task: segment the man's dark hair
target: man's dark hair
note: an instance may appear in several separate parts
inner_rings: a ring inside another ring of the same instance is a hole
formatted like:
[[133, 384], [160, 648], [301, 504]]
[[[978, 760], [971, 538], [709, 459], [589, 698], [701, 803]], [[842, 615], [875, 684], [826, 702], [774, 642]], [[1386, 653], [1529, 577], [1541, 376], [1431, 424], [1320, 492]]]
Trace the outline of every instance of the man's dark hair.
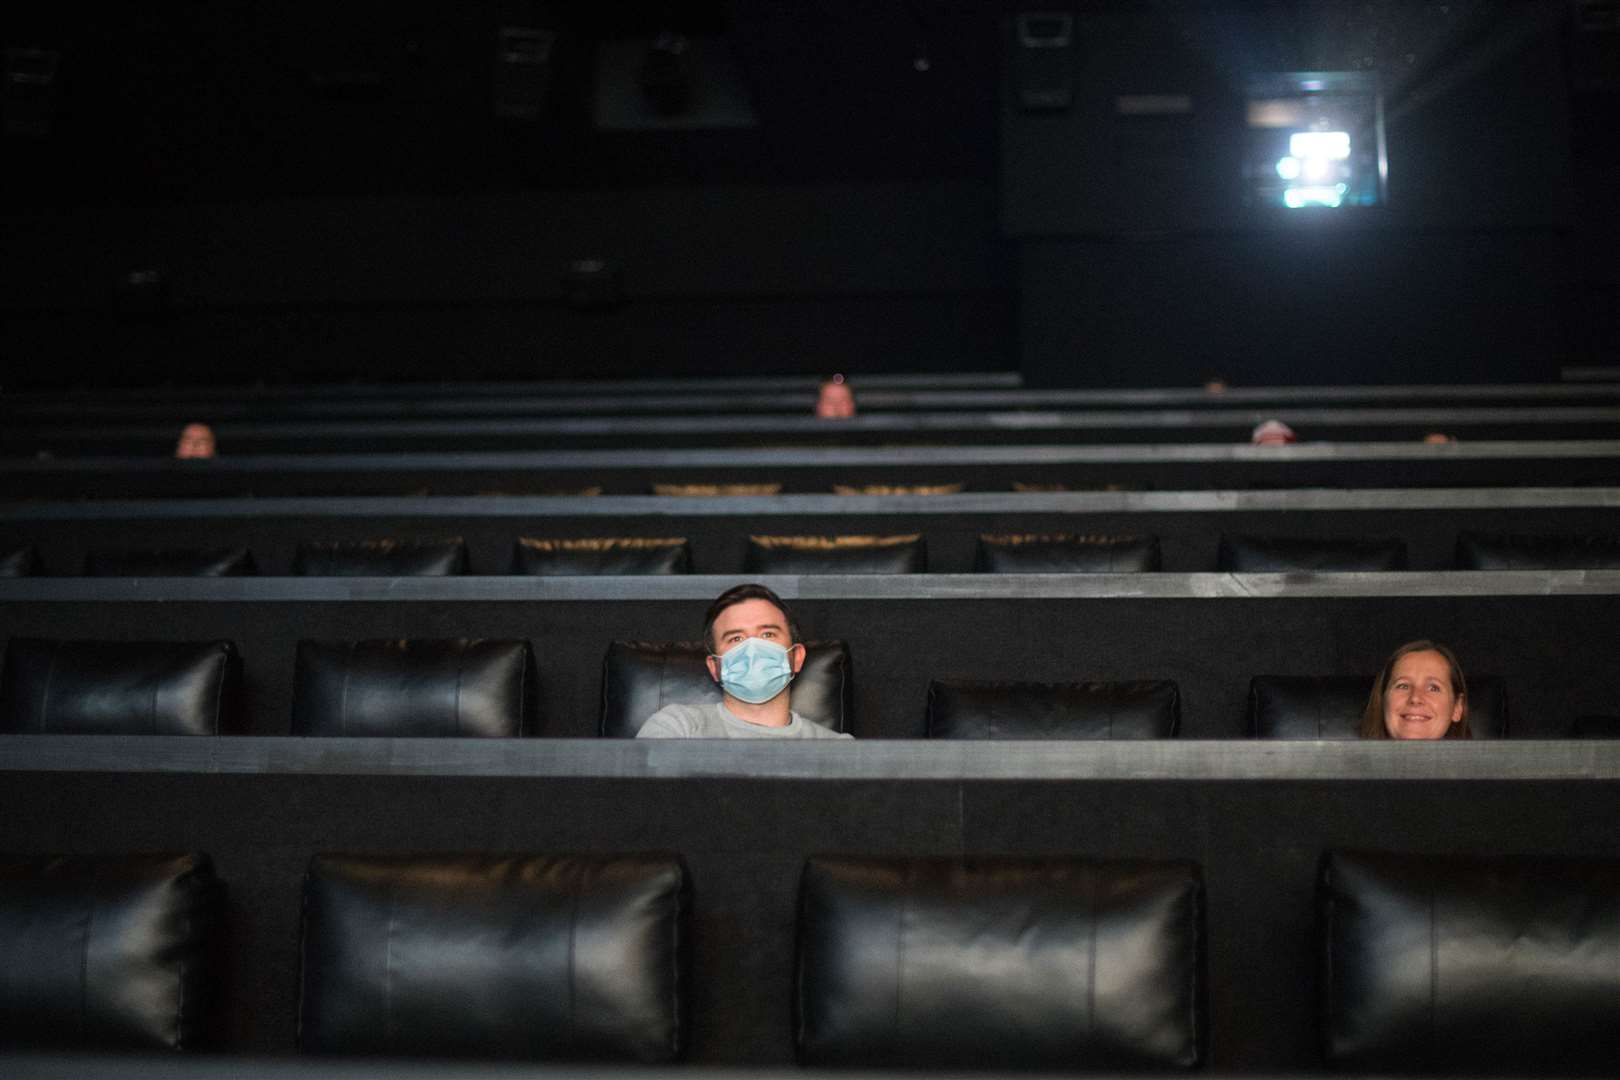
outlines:
[[702, 636], [706, 648], [714, 652], [716, 645], [712, 638], [713, 627], [719, 615], [728, 608], [742, 602], [758, 599], [767, 601], [779, 609], [785, 617], [791, 644], [799, 641], [800, 637], [797, 625], [791, 613], [779, 596], [767, 587], [759, 584], [750, 583], [736, 586], [725, 591], [712, 602], [705, 615]]

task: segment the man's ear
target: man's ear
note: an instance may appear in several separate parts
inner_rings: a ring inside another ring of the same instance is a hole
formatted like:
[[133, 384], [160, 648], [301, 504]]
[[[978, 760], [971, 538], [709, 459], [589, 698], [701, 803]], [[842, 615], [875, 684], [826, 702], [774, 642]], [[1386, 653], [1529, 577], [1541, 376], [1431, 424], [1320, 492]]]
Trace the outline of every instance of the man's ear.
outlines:
[[719, 662], [718, 658], [713, 655], [708, 655], [705, 659], [706, 666], [712, 680], [716, 683], [720, 683]]
[[795, 675], [799, 673], [805, 663], [807, 656], [807, 651], [805, 647], [802, 643], [795, 643], [790, 649], [792, 671]]

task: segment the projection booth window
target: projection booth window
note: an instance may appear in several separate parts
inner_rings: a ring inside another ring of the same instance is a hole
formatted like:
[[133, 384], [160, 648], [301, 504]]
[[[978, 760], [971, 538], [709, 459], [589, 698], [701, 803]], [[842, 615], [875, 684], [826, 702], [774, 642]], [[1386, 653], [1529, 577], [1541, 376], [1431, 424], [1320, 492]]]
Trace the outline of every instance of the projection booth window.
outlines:
[[1247, 149], [1245, 157], [1246, 190], [1250, 204], [1296, 209], [1384, 205], [1386, 199], [1387, 169], [1381, 99], [1375, 72], [1301, 72], [1260, 75], [1249, 80], [1247, 96]]

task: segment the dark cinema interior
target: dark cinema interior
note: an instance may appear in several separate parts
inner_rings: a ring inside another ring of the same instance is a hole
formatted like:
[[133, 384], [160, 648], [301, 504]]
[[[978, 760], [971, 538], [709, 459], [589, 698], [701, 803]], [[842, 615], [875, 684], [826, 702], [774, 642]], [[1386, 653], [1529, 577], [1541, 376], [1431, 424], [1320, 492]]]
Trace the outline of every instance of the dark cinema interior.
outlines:
[[36, 1078], [1093, 1075], [1616, 1076], [1620, 1055], [1620, 5], [1610, 0], [1089, 0], [1085, 2], [283, 3], [96, 5], [14, 4], [0, 24], [0, 648], [0, 1076]]

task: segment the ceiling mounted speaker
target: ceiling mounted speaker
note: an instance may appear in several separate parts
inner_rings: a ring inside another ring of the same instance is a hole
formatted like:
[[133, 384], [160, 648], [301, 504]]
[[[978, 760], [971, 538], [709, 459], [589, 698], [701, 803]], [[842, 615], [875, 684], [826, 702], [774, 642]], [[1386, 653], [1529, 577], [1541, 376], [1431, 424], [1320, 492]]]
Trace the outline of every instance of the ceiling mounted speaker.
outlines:
[[49, 134], [56, 111], [61, 53], [52, 49], [7, 47], [4, 53], [4, 82], [0, 89], [0, 110], [4, 118], [4, 135], [11, 136], [43, 137]]
[[530, 121], [539, 119], [544, 110], [548, 94], [556, 35], [551, 29], [522, 26], [504, 26], [499, 28], [494, 73], [494, 112], [497, 117]]
[[1016, 98], [1020, 108], [1027, 112], [1067, 110], [1072, 104], [1074, 93], [1074, 16], [1067, 12], [1020, 12], [1014, 20], [1013, 77]]

